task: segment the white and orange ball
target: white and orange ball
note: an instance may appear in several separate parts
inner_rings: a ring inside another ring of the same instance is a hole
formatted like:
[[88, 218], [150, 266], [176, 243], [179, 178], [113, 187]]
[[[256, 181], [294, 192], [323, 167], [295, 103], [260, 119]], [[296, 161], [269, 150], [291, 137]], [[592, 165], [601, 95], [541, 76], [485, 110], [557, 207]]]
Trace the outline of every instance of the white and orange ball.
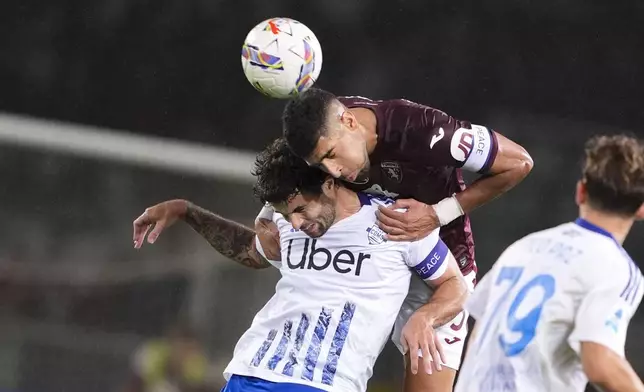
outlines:
[[261, 22], [250, 31], [243, 44], [241, 58], [244, 73], [249, 82], [261, 93], [274, 98], [289, 98], [302, 92], [313, 86], [320, 74], [322, 65], [322, 52], [320, 44], [313, 32], [303, 24], [290, 18], [273, 18]]

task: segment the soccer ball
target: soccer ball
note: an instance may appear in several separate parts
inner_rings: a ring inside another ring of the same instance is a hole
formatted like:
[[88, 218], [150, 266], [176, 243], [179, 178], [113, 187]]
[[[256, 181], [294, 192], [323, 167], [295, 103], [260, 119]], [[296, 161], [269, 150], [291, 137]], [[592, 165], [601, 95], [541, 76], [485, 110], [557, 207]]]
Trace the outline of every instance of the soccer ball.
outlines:
[[245, 40], [242, 48], [241, 59], [244, 73], [249, 82], [260, 92], [270, 97], [277, 98], [288, 98], [303, 92], [312, 86], [318, 78], [322, 65], [322, 52], [320, 44], [312, 31], [302, 23], [288, 18], [273, 18], [261, 22], [250, 31]]

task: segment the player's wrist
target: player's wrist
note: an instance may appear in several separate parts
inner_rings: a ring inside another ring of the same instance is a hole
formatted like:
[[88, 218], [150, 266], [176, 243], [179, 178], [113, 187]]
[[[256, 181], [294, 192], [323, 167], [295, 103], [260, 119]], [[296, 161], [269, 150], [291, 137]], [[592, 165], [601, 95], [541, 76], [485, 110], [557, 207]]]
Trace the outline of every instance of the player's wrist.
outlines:
[[451, 196], [442, 200], [436, 204], [432, 205], [434, 209], [441, 226], [445, 226], [454, 220], [464, 215], [464, 211], [455, 196]]
[[170, 202], [170, 215], [174, 216], [182, 220], [186, 217], [191, 207], [192, 203], [187, 200], [183, 199], [175, 199]]
[[436, 310], [432, 305], [426, 304], [425, 306], [418, 309], [416, 311], [411, 317], [416, 317], [421, 320], [423, 325], [427, 327], [436, 328], [439, 322], [439, 318], [436, 315]]

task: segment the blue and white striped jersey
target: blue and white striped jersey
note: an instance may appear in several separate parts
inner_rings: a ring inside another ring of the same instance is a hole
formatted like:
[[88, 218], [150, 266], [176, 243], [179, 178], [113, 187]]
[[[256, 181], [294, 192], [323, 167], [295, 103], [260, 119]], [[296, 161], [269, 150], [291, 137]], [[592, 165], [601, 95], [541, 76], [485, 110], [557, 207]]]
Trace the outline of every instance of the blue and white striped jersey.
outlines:
[[375, 213], [379, 205], [385, 205], [394, 202], [359, 193], [362, 205], [359, 212], [336, 223], [320, 238], [312, 239], [302, 232], [296, 230], [279, 214], [274, 214], [273, 220], [279, 228], [282, 262], [273, 264], [280, 270], [282, 276], [277, 284], [275, 294], [258, 313], [235, 347], [233, 358], [223, 374], [227, 379], [233, 374], [256, 377], [275, 382], [299, 383], [328, 391], [365, 391], [375, 362], [390, 334], [397, 315], [408, 291], [411, 273], [413, 269], [425, 280], [437, 279], [447, 270], [449, 250], [439, 238], [437, 230], [419, 242], [401, 242], [385, 241], [383, 232], [377, 226]]

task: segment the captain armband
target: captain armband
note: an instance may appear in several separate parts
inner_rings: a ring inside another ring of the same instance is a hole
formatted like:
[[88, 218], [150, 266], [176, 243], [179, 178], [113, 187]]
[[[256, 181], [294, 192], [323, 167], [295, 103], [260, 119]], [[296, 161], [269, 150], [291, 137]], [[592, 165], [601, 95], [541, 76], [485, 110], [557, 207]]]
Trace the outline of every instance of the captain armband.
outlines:
[[495, 133], [487, 128], [479, 125], [472, 124], [470, 129], [466, 129], [462, 128], [456, 131], [455, 136], [452, 140], [451, 151], [454, 158], [463, 162], [462, 169], [476, 173], [486, 173], [493, 164], [497, 154], [498, 148], [498, 142]]

